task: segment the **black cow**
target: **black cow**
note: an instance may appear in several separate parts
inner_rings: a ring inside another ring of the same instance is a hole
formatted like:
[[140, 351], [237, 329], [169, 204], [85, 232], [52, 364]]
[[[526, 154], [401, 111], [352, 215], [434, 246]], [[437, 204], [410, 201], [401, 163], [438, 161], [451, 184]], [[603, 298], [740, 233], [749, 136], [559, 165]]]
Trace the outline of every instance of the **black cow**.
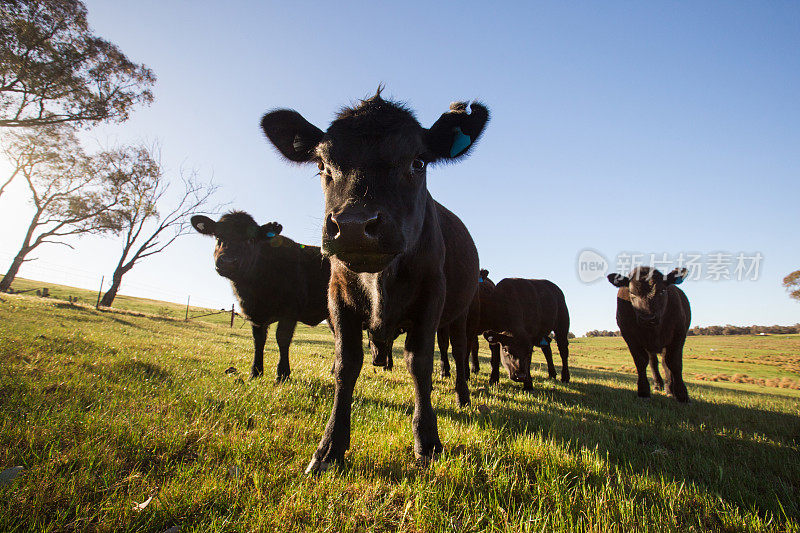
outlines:
[[382, 98], [379, 93], [353, 107], [343, 109], [326, 131], [319, 130], [294, 110], [276, 110], [262, 117], [262, 126], [269, 140], [292, 162], [314, 162], [319, 168], [325, 199], [322, 250], [331, 257], [331, 279], [329, 287], [329, 308], [336, 341], [335, 392], [332, 413], [307, 472], [318, 472], [341, 460], [350, 443], [350, 415], [354, 387], [363, 363], [362, 326], [364, 322], [377, 341], [389, 342], [400, 328], [406, 331], [405, 359], [415, 387], [415, 408], [412, 422], [415, 456], [428, 459], [442, 449], [431, 399], [434, 341], [438, 327], [448, 325], [456, 364], [456, 392], [461, 406], [470, 403], [466, 375], [466, 318], [476, 290], [479, 271], [478, 254], [470, 234], [458, 217], [432, 199], [425, 183], [429, 164], [459, 159], [467, 153], [480, 136], [489, 117], [488, 110], [480, 103], [455, 103], [428, 129], [423, 128], [408, 108]]
[[648, 362], [652, 370], [657, 390], [663, 390], [664, 382], [658, 370], [658, 354], [662, 355], [664, 370], [667, 380], [667, 390], [678, 402], [689, 402], [688, 393], [682, 377], [682, 353], [691, 319], [691, 312], [688, 299], [683, 291], [676, 286], [684, 281], [688, 273], [686, 268], [677, 268], [665, 276], [656, 269], [648, 267], [636, 267], [628, 277], [618, 274], [609, 274], [608, 279], [611, 284], [618, 287], [616, 319], [622, 335], [633, 358], [638, 374], [637, 393], [640, 398], [650, 398], [650, 386], [647, 376]]
[[321, 254], [319, 247], [302, 245], [281, 235], [282, 226], [274, 221], [260, 227], [248, 213], [233, 211], [222, 216], [217, 222], [205, 216], [192, 216], [191, 223], [198, 232], [217, 238], [214, 254], [216, 270], [220, 275], [229, 279], [244, 316], [251, 322], [254, 342], [254, 356], [251, 372], [251, 379], [263, 375], [263, 352], [269, 325], [277, 321], [276, 339], [280, 354], [277, 370], [277, 381], [283, 381], [290, 376], [289, 348], [297, 322], [315, 325], [328, 318], [327, 299], [327, 288], [330, 275], [330, 261]]
[[536, 280], [516, 278], [505, 278], [498, 283], [484, 304], [482, 315], [482, 327], [486, 328], [484, 336], [488, 342], [498, 344], [503, 348], [500, 357], [495, 357], [493, 352], [490, 385], [499, 381], [499, 364], [501, 360], [513, 381], [522, 382], [525, 390], [532, 390], [532, 379], [530, 373], [532, 350], [536, 346], [542, 349], [546, 359], [550, 378], [556, 379], [549, 334], [553, 331], [562, 362], [561, 375], [562, 382], [569, 382], [568, 351], [569, 314], [563, 293], [558, 286], [547, 280]]

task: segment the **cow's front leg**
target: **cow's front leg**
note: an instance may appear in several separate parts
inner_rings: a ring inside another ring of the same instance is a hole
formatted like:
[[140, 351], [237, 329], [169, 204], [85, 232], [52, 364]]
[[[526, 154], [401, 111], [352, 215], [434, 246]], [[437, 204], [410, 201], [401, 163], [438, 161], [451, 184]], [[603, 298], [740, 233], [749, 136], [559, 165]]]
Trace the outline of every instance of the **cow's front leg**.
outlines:
[[335, 344], [335, 361], [334, 366], [335, 388], [332, 412], [319, 445], [306, 470], [306, 474], [316, 474], [327, 470], [333, 462], [343, 462], [344, 454], [350, 445], [351, 407], [354, 387], [363, 363], [363, 351], [361, 321], [351, 309], [340, 307], [334, 318]]
[[689, 400], [687, 389], [682, 377], [682, 360], [683, 340], [681, 340], [667, 346], [664, 357], [664, 363], [666, 378], [667, 390], [678, 402], [688, 402]]
[[412, 428], [414, 436], [414, 455], [419, 459], [431, 458], [442, 451], [442, 445], [439, 438], [436, 417], [431, 401], [434, 344], [435, 330], [430, 320], [412, 328], [408, 331], [405, 343], [405, 360], [415, 388], [415, 405], [412, 423]]
[[645, 350], [639, 346], [629, 344], [629, 348], [635, 364], [637, 372], [637, 394], [639, 398], [650, 398], [651, 394], [650, 388], [650, 384], [647, 377], [647, 369], [649, 361], [649, 355], [646, 350]]
[[280, 320], [276, 329], [276, 339], [279, 349], [279, 360], [277, 368], [277, 374], [276, 381], [282, 382], [288, 379], [290, 375], [289, 349], [294, 333], [297, 322], [292, 320]]
[[[553, 360], [552, 350], [549, 343], [545, 340], [540, 342], [540, 347], [545, 357], [548, 370], [548, 374], [550, 379], [556, 379], [557, 375]], [[544, 342], [544, 344], [541, 343]]]
[[[658, 391], [664, 391], [664, 382], [662, 377], [659, 371], [658, 353], [654, 352], [649, 352], [649, 357], [650, 367], [653, 374], [654, 382], [655, 386], [654, 388]], [[662, 356], [662, 360], [666, 359], [665, 351], [663, 351]]]
[[489, 385], [493, 385], [499, 382], [499, 378], [500, 354], [500, 343], [490, 343], [491, 359], [491, 369], [489, 381]]
[[250, 379], [254, 379], [263, 375], [263, 354], [269, 325], [267, 324], [262, 325], [252, 324], [252, 332], [254, 343], [254, 355], [251, 370]]

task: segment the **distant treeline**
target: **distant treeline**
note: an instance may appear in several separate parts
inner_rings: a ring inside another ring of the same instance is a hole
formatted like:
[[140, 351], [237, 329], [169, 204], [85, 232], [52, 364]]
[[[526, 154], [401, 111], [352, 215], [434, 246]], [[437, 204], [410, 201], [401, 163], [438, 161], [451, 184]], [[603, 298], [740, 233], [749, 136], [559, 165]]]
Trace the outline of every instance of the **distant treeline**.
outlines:
[[[704, 335], [708, 336], [729, 335], [747, 335], [770, 334], [791, 334], [800, 333], [800, 323], [790, 326], [782, 326], [778, 325], [766, 326], [736, 326], [732, 325], [720, 326], [710, 326], [704, 327], [696, 326], [690, 329], [687, 334], [689, 336], [699, 336]], [[588, 337], [616, 337], [620, 336], [620, 331], [596, 330], [590, 330], [583, 336]]]

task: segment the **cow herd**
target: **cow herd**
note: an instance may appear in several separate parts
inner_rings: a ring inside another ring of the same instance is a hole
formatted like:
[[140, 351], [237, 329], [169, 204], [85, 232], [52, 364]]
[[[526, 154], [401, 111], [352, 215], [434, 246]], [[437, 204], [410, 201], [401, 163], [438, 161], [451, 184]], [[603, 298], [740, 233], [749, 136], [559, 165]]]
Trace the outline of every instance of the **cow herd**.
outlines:
[[[280, 109], [266, 114], [260, 123], [268, 139], [289, 162], [313, 164], [319, 169], [325, 207], [321, 247], [299, 244], [281, 235], [282, 226], [274, 221], [260, 226], [248, 213], [233, 211], [216, 220], [196, 215], [191, 222], [197, 232], [217, 238], [214, 253], [216, 272], [230, 280], [244, 315], [252, 322], [254, 353], [251, 378], [263, 375], [263, 352], [269, 324], [277, 322], [276, 340], [280, 351], [277, 380], [290, 377], [289, 348], [297, 321], [313, 326], [327, 319], [335, 340], [333, 411], [306, 472], [317, 473], [342, 460], [350, 444], [350, 416], [355, 384], [364, 362], [363, 331], [367, 333], [373, 364], [389, 370], [393, 367], [392, 344], [404, 332], [404, 358], [416, 392], [412, 423], [415, 456], [426, 460], [443, 450], [431, 401], [434, 345], [438, 339], [442, 377], [450, 376], [449, 349], [455, 365], [455, 389], [459, 406], [470, 404], [469, 373], [479, 373], [478, 338], [482, 335], [491, 345], [490, 385], [498, 382], [501, 361], [512, 379], [531, 390], [531, 357], [534, 346], [543, 350], [551, 379], [557, 376], [550, 345], [552, 331], [561, 359], [561, 381], [569, 383], [568, 348], [569, 314], [563, 292], [551, 281], [508, 278], [494, 284], [480, 267], [477, 248], [461, 219], [431, 197], [426, 184], [428, 166], [461, 160], [476, 145], [490, 117], [484, 104], [455, 102], [430, 128], [423, 128], [408, 108], [381, 97], [380, 90], [375, 95], [341, 111], [325, 132], [293, 110]], [[691, 314], [685, 294], [676, 287], [687, 274], [677, 269], [665, 276], [654, 269], [641, 268], [626, 277], [612, 273], [608, 278], [618, 289], [617, 321], [638, 370], [638, 396], [650, 397], [646, 368], [651, 365], [657, 389], [665, 384], [658, 370], [657, 355], [662, 354], [668, 390], [679, 402], [689, 400], [681, 375], [682, 351]]]

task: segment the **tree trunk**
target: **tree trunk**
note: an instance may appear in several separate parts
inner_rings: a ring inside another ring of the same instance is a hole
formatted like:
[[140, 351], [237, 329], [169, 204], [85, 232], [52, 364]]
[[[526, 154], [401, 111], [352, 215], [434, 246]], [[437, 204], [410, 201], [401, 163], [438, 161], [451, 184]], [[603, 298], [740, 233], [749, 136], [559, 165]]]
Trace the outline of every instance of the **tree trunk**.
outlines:
[[7, 292], [15, 278], [20, 268], [24, 261], [24, 258], [27, 252], [20, 252], [14, 259], [10, 267], [0, 283], [0, 292]]
[[122, 275], [121, 269], [116, 269], [113, 275], [112, 279], [112, 283], [109, 289], [103, 296], [100, 302], [100, 306], [109, 307], [112, 305], [115, 298], [121, 285]]

